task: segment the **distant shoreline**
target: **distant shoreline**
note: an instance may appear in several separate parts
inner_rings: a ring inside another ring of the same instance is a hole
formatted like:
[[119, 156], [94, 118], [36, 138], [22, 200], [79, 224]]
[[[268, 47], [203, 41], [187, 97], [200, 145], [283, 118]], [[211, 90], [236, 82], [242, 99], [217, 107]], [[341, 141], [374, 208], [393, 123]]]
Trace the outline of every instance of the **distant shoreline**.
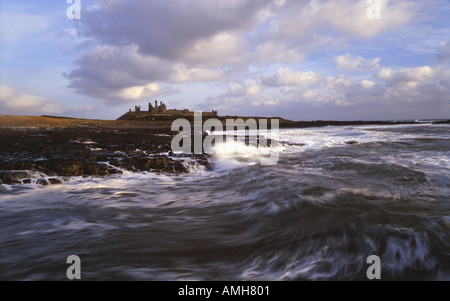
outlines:
[[[152, 121], [144, 120], [113, 120], [87, 119], [53, 116], [28, 116], [0, 115], [0, 128], [56, 128], [75, 128], [80, 127], [85, 128], [87, 127], [117, 129], [125, 129], [129, 128], [140, 129], [170, 129], [173, 119]], [[450, 119], [444, 119], [428, 120], [430, 119], [418, 120], [386, 121], [361, 121], [363, 120], [347, 121], [319, 120], [313, 121], [293, 121], [287, 120], [277, 117], [250, 117], [228, 116], [219, 116], [215, 118], [221, 120], [224, 124], [226, 119], [240, 119], [247, 120], [252, 118], [257, 120], [262, 119], [280, 119], [280, 128], [304, 128], [313, 127], [336, 126], [380, 125], [390, 125], [413, 124], [427, 123], [438, 124], [450, 124]]]

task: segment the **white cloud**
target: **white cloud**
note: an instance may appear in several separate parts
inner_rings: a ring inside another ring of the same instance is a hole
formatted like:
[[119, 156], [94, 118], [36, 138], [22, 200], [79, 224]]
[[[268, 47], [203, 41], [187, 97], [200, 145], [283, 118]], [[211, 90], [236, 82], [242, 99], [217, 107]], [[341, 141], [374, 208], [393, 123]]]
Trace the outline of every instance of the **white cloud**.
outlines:
[[317, 84], [321, 79], [321, 75], [317, 74], [312, 71], [304, 72], [300, 71], [296, 71], [288, 68], [280, 68], [276, 75], [269, 77], [263, 78], [263, 83], [268, 86], [276, 87], [283, 86], [308, 85], [312, 85]]
[[367, 80], [362, 80], [361, 83], [362, 86], [367, 89], [371, 89], [375, 87], [376, 86], [376, 82]]
[[245, 96], [246, 94], [246, 88], [241, 84], [235, 83], [233, 83], [229, 85], [229, 90], [226, 94], [226, 96], [231, 97], [238, 97]]
[[222, 32], [211, 37], [199, 40], [191, 47], [180, 53], [179, 58], [181, 60], [189, 65], [211, 67], [218, 67], [244, 63], [246, 59], [245, 54], [248, 47], [245, 39], [237, 35], [233, 35], [232, 33]]
[[250, 99], [250, 105], [255, 107], [266, 106], [275, 106], [279, 105], [282, 101], [278, 98], [275, 97], [271, 95], [263, 95], [263, 96], [256, 98], [254, 98]]
[[385, 68], [376, 73], [377, 81], [365, 79], [361, 80], [352, 79], [342, 74], [338, 76], [334, 76], [323, 78], [312, 88], [305, 86], [284, 86], [280, 91], [287, 96], [304, 103], [327, 104], [333, 104], [337, 106], [357, 106], [375, 104], [382, 106], [387, 109], [392, 107], [401, 108], [401, 106], [414, 104], [414, 106], [429, 106], [444, 107], [447, 103], [447, 111], [450, 103], [450, 70], [440, 67], [432, 68], [427, 66], [412, 68], [405, 68], [397, 70], [393, 70], [389, 68]]
[[399, 1], [387, 0], [381, 1], [381, 20], [371, 19], [367, 18], [367, 11], [370, 6], [366, 1], [350, 1], [344, 0], [342, 1], [329, 1], [324, 7], [322, 13], [326, 15], [325, 19], [329, 21], [332, 26], [339, 29], [343, 32], [359, 38], [372, 37], [384, 31], [389, 30], [395, 27], [408, 24], [412, 21], [414, 16], [418, 11], [420, 4], [410, 1]]
[[151, 83], [146, 85], [141, 86], [137, 86], [125, 88], [118, 92], [118, 97], [129, 100], [139, 100], [145, 98], [150, 98], [159, 94], [157, 93], [161, 91], [158, 85], [154, 83]]
[[428, 66], [422, 66], [424, 67], [407, 68], [399, 70], [393, 70], [390, 68], [384, 68], [375, 75], [380, 79], [381, 79], [388, 83], [392, 83], [413, 82], [421, 82], [436, 79], [436, 71], [432, 68]]
[[[376, 80], [353, 78], [342, 75], [325, 77], [321, 76], [319, 81], [314, 85], [279, 85], [264, 89], [256, 96], [247, 95], [246, 91], [248, 86], [240, 84], [230, 85], [230, 93], [215, 97], [213, 101], [208, 102], [209, 108], [221, 107], [221, 112], [226, 111], [230, 114], [239, 114], [239, 112], [258, 113], [266, 115], [278, 115], [283, 112], [283, 117], [299, 120], [299, 114], [307, 118], [312, 118], [307, 112], [314, 112], [318, 118], [323, 118], [325, 110], [332, 117], [336, 113], [344, 119], [363, 119], [412, 118], [432, 118], [426, 116], [439, 116], [444, 119], [450, 112], [450, 71], [442, 66], [433, 68], [426, 66], [414, 68], [406, 68], [395, 70], [384, 68], [375, 74]], [[309, 111], [303, 111], [306, 106]]]
[[260, 94], [264, 88], [264, 87], [256, 83], [248, 84], [250, 85], [245, 85], [238, 83], [233, 83], [229, 85], [229, 89], [227, 93], [225, 95], [228, 97], [234, 97], [251, 96], [255, 96]]
[[379, 68], [379, 63], [381, 59], [382, 58], [366, 59], [360, 56], [355, 56], [348, 53], [347, 53], [344, 55], [335, 56], [334, 59], [335, 62], [340, 69], [354, 70], [359, 69], [366, 71], [370, 71]]
[[383, 33], [391, 31], [398, 27], [410, 24], [419, 13], [421, 8], [424, 4], [416, 1], [402, 0], [383, 0], [381, 8], [382, 20], [370, 20], [367, 16], [367, 11], [370, 6], [366, 1], [358, 0], [342, 0], [324, 1], [316, 0], [310, 1], [286, 0], [286, 4], [276, 11], [271, 23], [270, 29], [265, 31], [264, 37], [273, 44], [281, 43], [288, 46], [284, 52], [296, 50], [303, 56], [329, 45], [343, 45], [353, 39], [371, 38]]
[[414, 2], [405, 0], [394, 1], [390, 0], [381, 1], [381, 20], [370, 20], [367, 15], [367, 11], [370, 6], [366, 1], [355, 0], [311, 1], [300, 1], [292, 0], [288, 2], [289, 8], [282, 12], [282, 17], [279, 22], [276, 30], [291, 38], [299, 37], [312, 30], [323, 29], [332, 29], [337, 30], [346, 35], [357, 38], [361, 38], [372, 37], [382, 32], [398, 26], [410, 23], [421, 5]]
[[0, 86], [0, 111], [4, 114], [28, 115], [29, 114], [37, 115], [46, 114], [61, 114], [63, 110], [62, 106], [58, 105], [56, 101], [47, 98], [21, 93], [23, 92], [16, 91], [6, 86]]
[[251, 54], [257, 64], [269, 64], [277, 62], [284, 63], [295, 62], [301, 61], [305, 59], [307, 53], [302, 53], [297, 49], [293, 48], [289, 48], [288, 44], [281, 42], [277, 42], [270, 41], [263, 43], [256, 46], [256, 50]]
[[327, 77], [326, 80], [326, 86], [332, 90], [343, 91], [348, 88], [352, 86], [353, 84], [352, 80], [346, 77], [345, 75], [341, 74], [341, 75], [334, 77]]
[[177, 83], [196, 82], [212, 82], [224, 80], [225, 76], [224, 71], [217, 69], [197, 68], [193, 68], [189, 69], [183, 65], [176, 65], [175, 68], [175, 73], [173, 76], [173, 81]]
[[254, 85], [250, 85], [247, 89], [246, 94], [250, 96], [254, 95], [258, 95], [263, 89], [263, 87], [257, 84], [252, 84]]
[[349, 69], [354, 70], [358, 68], [364, 60], [364, 58], [357, 56], [351, 56], [348, 52], [347, 54], [334, 57], [334, 60], [338, 67], [344, 69]]

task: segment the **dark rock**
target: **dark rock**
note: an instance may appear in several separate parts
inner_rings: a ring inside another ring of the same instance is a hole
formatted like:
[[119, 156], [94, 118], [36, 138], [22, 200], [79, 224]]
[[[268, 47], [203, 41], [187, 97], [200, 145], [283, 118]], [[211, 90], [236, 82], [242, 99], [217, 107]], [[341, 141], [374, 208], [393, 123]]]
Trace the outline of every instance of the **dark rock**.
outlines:
[[355, 140], [350, 140], [352, 141], [345, 141], [344, 143], [349, 145], [358, 144], [360, 143]]
[[83, 163], [79, 160], [68, 160], [62, 162], [56, 166], [56, 171], [59, 175], [66, 176], [82, 176], [84, 173], [84, 167]]
[[[62, 177], [83, 176], [104, 176], [110, 174], [123, 174], [122, 169], [134, 172], [148, 171], [153, 172], [181, 173], [188, 172], [182, 161], [174, 160], [170, 157], [161, 155], [150, 155], [170, 151], [171, 156], [181, 158], [194, 156], [190, 155], [176, 155], [171, 152], [170, 145], [173, 134], [169, 126], [165, 128], [119, 128], [121, 129], [79, 127], [49, 130], [43, 129], [29, 129], [22, 131], [11, 129], [5, 129], [0, 132], [0, 168], [0, 183], [6, 184], [21, 183], [33, 183], [30, 173], [25, 171], [35, 171], [57, 179]], [[209, 163], [205, 155], [196, 155], [197, 162], [208, 167]], [[42, 175], [39, 182], [46, 186], [60, 181], [50, 178], [44, 181]], [[94, 141], [96, 150], [89, 150], [92, 146], [75, 141]], [[109, 162], [109, 164], [99, 163], [100, 162]]]
[[113, 166], [107, 166], [107, 170], [108, 174], [123, 174], [123, 171]]
[[92, 162], [85, 164], [83, 170], [83, 175], [96, 176], [104, 176], [108, 174], [108, 173], [106, 165], [102, 164], [99, 164], [95, 162]]
[[0, 180], [5, 184], [11, 184], [18, 183], [18, 180], [25, 178], [26, 178], [29, 176], [28, 172], [24, 171], [16, 171], [12, 170], [10, 171], [0, 171]]
[[280, 144], [282, 144], [284, 146], [288, 145], [289, 146], [298, 146], [302, 147], [306, 145], [303, 143], [297, 143], [282, 141], [284, 142], [280, 142]]
[[49, 181], [47, 179], [43, 178], [40, 178], [36, 180], [36, 184], [44, 186], [46, 186], [50, 185]]
[[94, 158], [93, 156], [91, 159], [91, 161], [103, 162], [110, 161], [112, 156], [114, 155], [112, 155], [108, 153], [98, 153], [100, 154], [96, 154]]
[[61, 184], [63, 181], [62, 179], [58, 178], [50, 178], [49, 177], [48, 182], [53, 185], [57, 184]]

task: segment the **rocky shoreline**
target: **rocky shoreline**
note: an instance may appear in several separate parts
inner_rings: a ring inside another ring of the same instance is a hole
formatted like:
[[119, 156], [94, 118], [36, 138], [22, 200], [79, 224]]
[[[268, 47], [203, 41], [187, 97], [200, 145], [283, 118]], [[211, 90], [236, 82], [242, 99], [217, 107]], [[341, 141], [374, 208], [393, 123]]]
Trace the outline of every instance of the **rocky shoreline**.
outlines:
[[[134, 172], [147, 172], [181, 174], [189, 171], [190, 166], [203, 166], [207, 169], [213, 168], [210, 158], [207, 154], [197, 155], [174, 155], [171, 151], [171, 142], [176, 133], [171, 131], [171, 120], [154, 122], [89, 120], [25, 116], [0, 116], [0, 192], [4, 189], [1, 184], [33, 184], [48, 185], [61, 183], [75, 176], [97, 177]], [[342, 122], [321, 121], [305, 122], [284, 121], [280, 123], [280, 128], [290, 128], [355, 125], [378, 125], [413, 124], [416, 122], [370, 122], [364, 121]], [[449, 124], [450, 120], [440, 120], [432, 123], [441, 124]], [[349, 141], [345, 144], [357, 144], [357, 141]]]
[[25, 184], [34, 183], [44, 185], [57, 184], [75, 176], [105, 176], [130, 172], [149, 172], [179, 174], [188, 172], [189, 163], [202, 165], [211, 169], [209, 157], [205, 155], [196, 155], [180, 157], [171, 154], [171, 141], [174, 135], [169, 128], [147, 128], [63, 127], [59, 128], [3, 128], [0, 132], [0, 184]]

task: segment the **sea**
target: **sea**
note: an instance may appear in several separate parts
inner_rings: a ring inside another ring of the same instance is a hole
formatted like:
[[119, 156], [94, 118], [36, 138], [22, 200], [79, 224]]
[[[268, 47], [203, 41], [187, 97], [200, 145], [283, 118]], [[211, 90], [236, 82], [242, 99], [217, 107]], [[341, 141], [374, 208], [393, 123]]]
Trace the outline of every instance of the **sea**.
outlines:
[[263, 166], [260, 159], [265, 152], [244, 143], [239, 145], [241, 152], [234, 152], [226, 145], [218, 146], [211, 160], [212, 168], [207, 169], [193, 161], [186, 161], [190, 173], [178, 175], [127, 172], [107, 177], [75, 177], [59, 185], [42, 186], [36, 184], [4, 185], [0, 197], [0, 280], [67, 280], [72, 261], [68, 261], [69, 256], [78, 256], [82, 280], [149, 280], [176, 281], [189, 280], [228, 281], [367, 280], [374, 267], [368, 257], [377, 256], [380, 280], [450, 280], [450, 125], [424, 122], [410, 125], [383, 125], [337, 126], [279, 130], [279, 144], [270, 146], [279, 155], [277, 164]]

